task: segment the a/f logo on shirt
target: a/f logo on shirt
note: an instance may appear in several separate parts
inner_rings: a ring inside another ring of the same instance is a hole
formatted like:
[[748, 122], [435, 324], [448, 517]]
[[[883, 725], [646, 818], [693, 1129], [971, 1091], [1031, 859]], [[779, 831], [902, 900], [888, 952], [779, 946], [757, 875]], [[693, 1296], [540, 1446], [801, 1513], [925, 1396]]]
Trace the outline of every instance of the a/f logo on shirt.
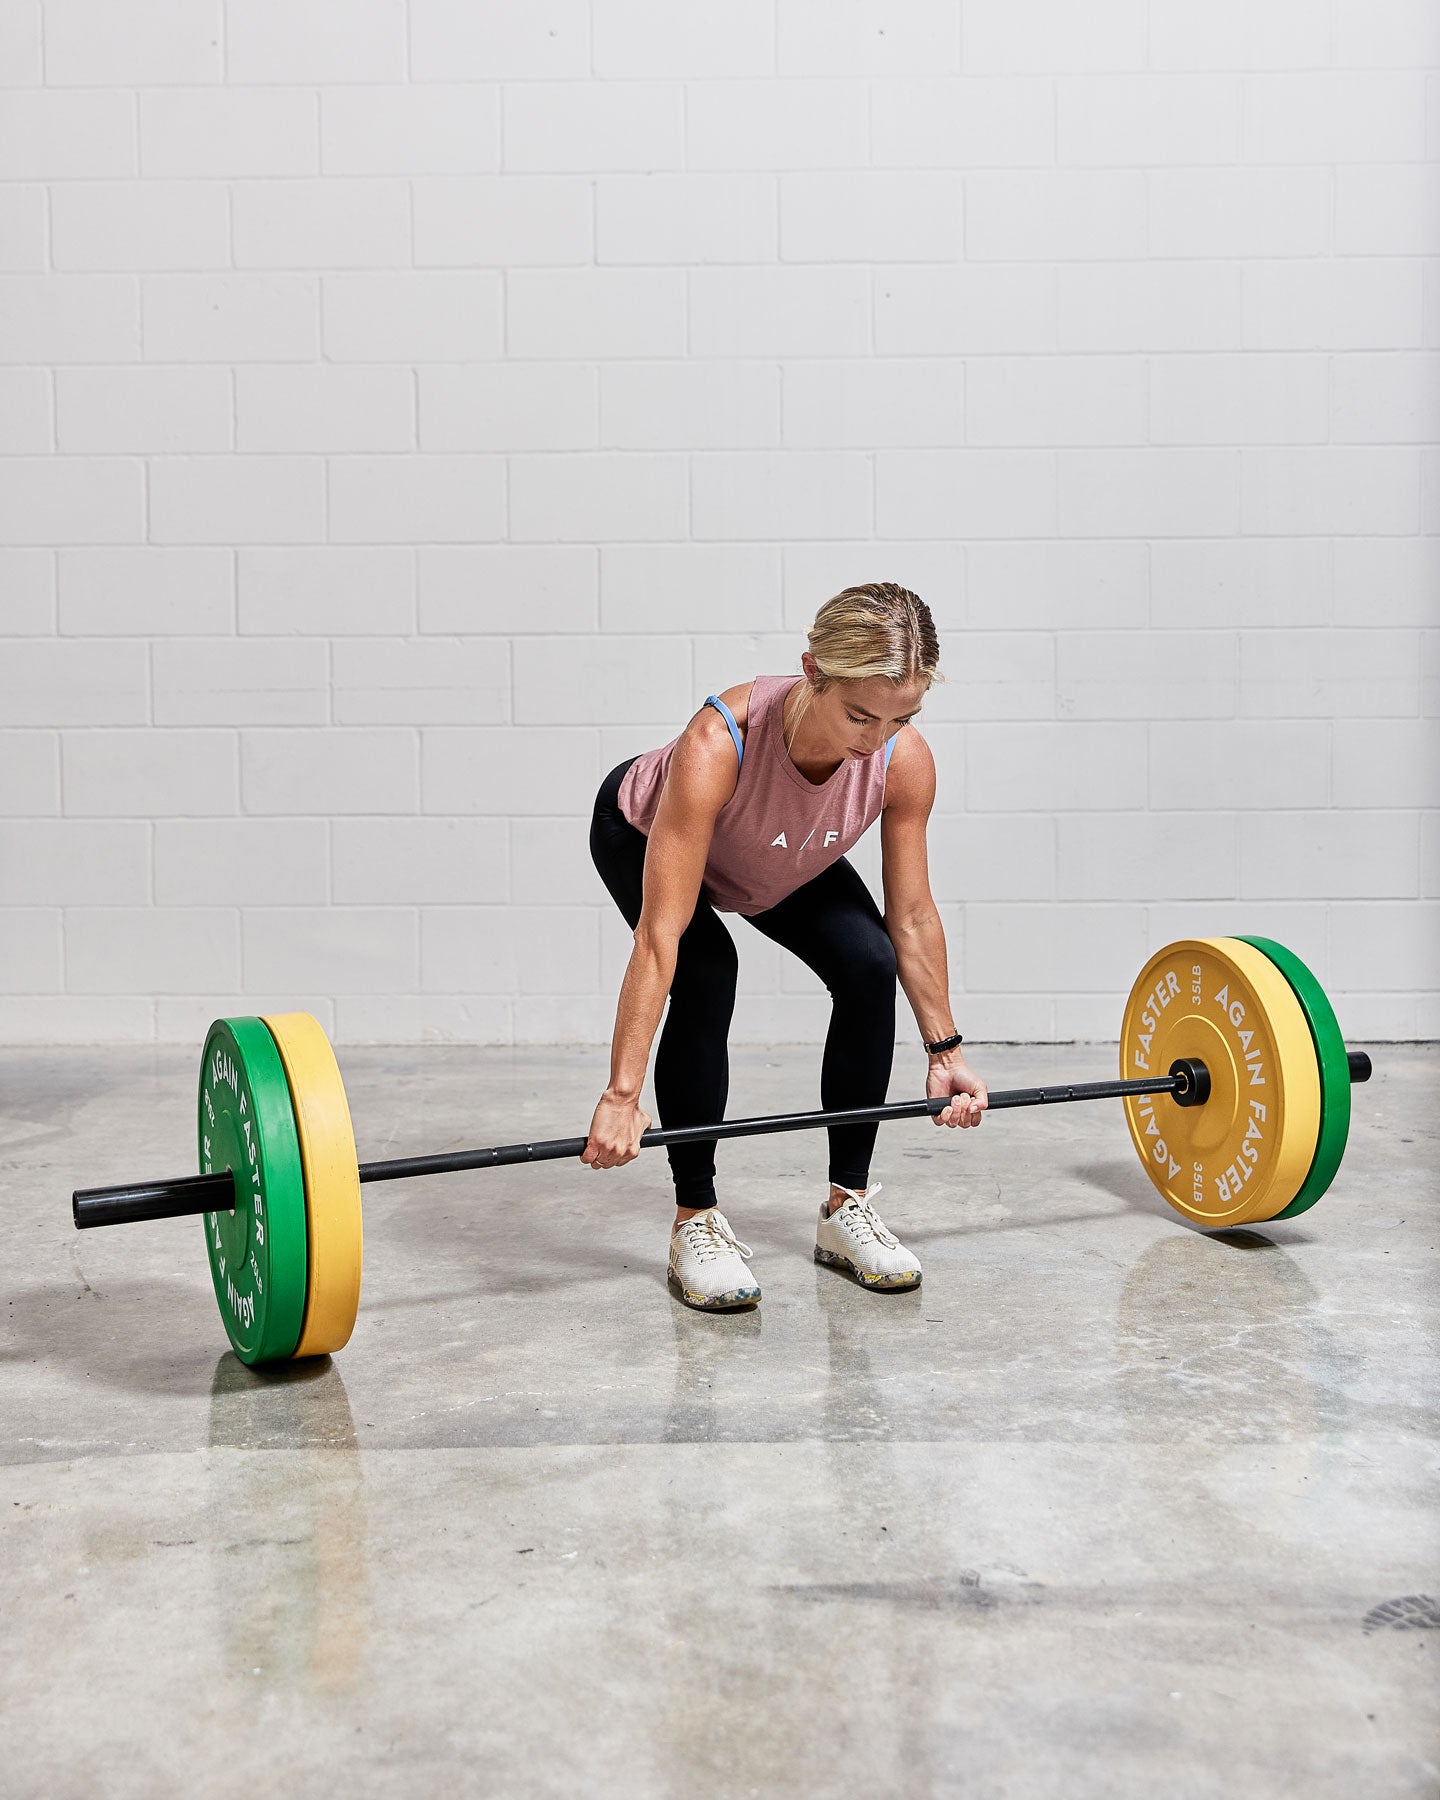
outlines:
[[[770, 847], [776, 847], [789, 848], [786, 834], [784, 830], [772, 841]], [[838, 831], [828, 830], [825, 834], [822, 848], [828, 848], [831, 843], [838, 840], [839, 835]], [[814, 835], [814, 829], [798, 848], [797, 853], [804, 849]]]

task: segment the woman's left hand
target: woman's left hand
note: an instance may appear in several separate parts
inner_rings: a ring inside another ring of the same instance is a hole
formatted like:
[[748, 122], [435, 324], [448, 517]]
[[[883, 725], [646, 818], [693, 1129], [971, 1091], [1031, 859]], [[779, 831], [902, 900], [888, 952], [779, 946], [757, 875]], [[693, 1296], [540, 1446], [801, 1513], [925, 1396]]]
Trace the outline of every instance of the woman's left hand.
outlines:
[[927, 1079], [927, 1097], [954, 1096], [952, 1103], [934, 1117], [934, 1124], [963, 1127], [978, 1126], [988, 1105], [988, 1091], [985, 1083], [971, 1073], [963, 1060], [947, 1061], [936, 1059], [930, 1063]]

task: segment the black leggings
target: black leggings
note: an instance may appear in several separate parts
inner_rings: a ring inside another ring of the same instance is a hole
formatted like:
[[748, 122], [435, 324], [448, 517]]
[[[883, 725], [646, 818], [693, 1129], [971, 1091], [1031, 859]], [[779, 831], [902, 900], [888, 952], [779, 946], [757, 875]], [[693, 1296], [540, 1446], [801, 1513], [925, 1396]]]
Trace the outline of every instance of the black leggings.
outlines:
[[[821, 1070], [820, 1102], [826, 1111], [884, 1103], [894, 1054], [896, 954], [870, 891], [849, 862], [843, 857], [773, 907], [748, 919], [757, 930], [797, 955], [824, 981], [833, 999]], [[735, 1000], [738, 960], [733, 938], [701, 889], [691, 921], [680, 937], [668, 1011], [656, 1055], [654, 1083], [660, 1125], [670, 1128], [723, 1120], [728, 1093], [728, 1032]], [[598, 791], [590, 834], [591, 859], [632, 931], [641, 917], [647, 837], [626, 820], [618, 805], [618, 790], [633, 757], [609, 773]], [[701, 1209], [715, 1205], [715, 1140], [667, 1146], [678, 1206]], [[828, 1129], [830, 1182], [849, 1188], [865, 1188], [877, 1127], [874, 1123]]]

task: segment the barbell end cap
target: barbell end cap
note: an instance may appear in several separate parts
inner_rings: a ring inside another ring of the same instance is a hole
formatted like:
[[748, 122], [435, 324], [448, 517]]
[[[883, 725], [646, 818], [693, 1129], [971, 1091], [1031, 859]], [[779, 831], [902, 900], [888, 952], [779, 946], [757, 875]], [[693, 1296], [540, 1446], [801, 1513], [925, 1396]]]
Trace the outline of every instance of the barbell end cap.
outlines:
[[1171, 1096], [1177, 1105], [1187, 1107], [1203, 1105], [1209, 1098], [1211, 1090], [1211, 1076], [1204, 1062], [1197, 1058], [1181, 1058], [1172, 1063], [1168, 1072], [1178, 1085]]
[[1346, 1051], [1351, 1084], [1366, 1082], [1372, 1077], [1372, 1063], [1368, 1054], [1362, 1051]]

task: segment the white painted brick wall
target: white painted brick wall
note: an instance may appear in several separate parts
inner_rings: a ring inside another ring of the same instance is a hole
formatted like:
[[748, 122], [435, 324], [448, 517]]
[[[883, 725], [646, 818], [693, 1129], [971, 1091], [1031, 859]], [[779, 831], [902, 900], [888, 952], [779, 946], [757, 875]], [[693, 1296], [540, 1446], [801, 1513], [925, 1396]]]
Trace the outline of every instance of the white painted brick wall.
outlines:
[[[1253, 265], [1226, 260], [1198, 260], [1063, 264], [1055, 270], [1056, 347], [1066, 352], [1139, 352], [1214, 351], [1261, 347], [1246, 342], [1244, 300], [1250, 294]], [[1288, 347], [1292, 340], [1282, 331], [1273, 347]], [[1307, 260], [1303, 272], [1313, 279], [1313, 264]]]
[[6, 484], [0, 492], [0, 535], [8, 545], [55, 545], [140, 542], [144, 532], [146, 470], [139, 462], [116, 458], [15, 457], [6, 458]]
[[1244, 265], [1243, 303], [1241, 310], [1243, 347], [1248, 350], [1328, 350], [1338, 344], [1348, 350], [1413, 349], [1420, 343], [1423, 271], [1416, 261], [1347, 257], [1326, 261], [1279, 262], [1253, 261]]
[[329, 656], [325, 644], [315, 641], [196, 638], [156, 642], [152, 656], [153, 715], [156, 725], [193, 725], [325, 724], [330, 714]]
[[134, 91], [82, 91], [58, 87], [32, 91], [10, 90], [0, 111], [0, 180], [30, 179], [45, 182], [88, 177], [109, 178], [138, 173], [136, 98]]
[[596, 907], [551, 905], [478, 907], [458, 905], [432, 908], [422, 916], [422, 985], [427, 995], [512, 994], [523, 997], [534, 994], [592, 995], [598, 990], [600, 926], [605, 916]]
[[121, 905], [144, 906], [152, 896], [152, 827], [146, 822], [102, 822], [38, 817], [0, 822], [0, 906], [62, 906], [96, 895], [96, 870], [103, 871], [104, 899]]
[[462, 904], [466, 902], [504, 902], [511, 889], [511, 857], [508, 846], [510, 822], [502, 818], [336, 819], [331, 831], [332, 897], [342, 904]]
[[608, 546], [600, 552], [600, 624], [608, 633], [703, 631], [719, 617], [739, 630], [779, 629], [782, 623], [781, 559], [773, 545], [708, 545]]
[[806, 357], [863, 355], [869, 353], [872, 330], [872, 271], [842, 265], [824, 269], [782, 266], [770, 268], [698, 269], [688, 275], [684, 296], [688, 307], [688, 352], [693, 357], [734, 359], [801, 359]]
[[409, 262], [412, 227], [409, 183], [401, 180], [353, 179], [331, 175], [319, 180], [236, 182], [231, 186], [232, 230], [235, 267], [285, 270], [301, 263], [338, 268], [394, 267]]
[[243, 811], [256, 816], [394, 815], [409, 816], [418, 811], [418, 734], [410, 728], [358, 729], [338, 727], [324, 730], [257, 730], [240, 733]]
[[243, 914], [243, 989], [304, 991], [308, 987], [330, 995], [413, 994], [419, 992], [418, 913], [413, 907], [361, 907], [333, 905], [327, 908], [247, 908]]
[[404, 76], [406, 53], [406, 8], [402, 0], [243, 0], [242, 5], [226, 4], [227, 76], [234, 83], [292, 83], [315, 84], [388, 81]]
[[24, 818], [37, 818], [58, 815], [60, 811], [60, 739], [57, 733], [38, 730], [0, 731], [0, 814]]
[[8, 7], [0, 20], [0, 78], [6, 85], [19, 86], [39, 83], [42, 79], [43, 60], [42, 51], [41, 12], [36, 0], [27, 0], [26, 4]]
[[44, 9], [44, 67], [46, 80], [57, 87], [98, 86], [106, 88], [216, 82], [223, 79], [222, 0], [118, 0], [99, 8], [89, 0], [47, 0]]
[[685, 536], [688, 510], [687, 473], [682, 457], [660, 455], [585, 454], [563, 457], [538, 455], [509, 459], [509, 535], [514, 541], [605, 543], [636, 539], [677, 540]]
[[324, 906], [331, 897], [330, 830], [325, 821], [308, 819], [217, 818], [212, 814], [201, 819], [156, 819], [154, 830], [154, 892], [156, 904], [174, 907], [235, 906]]
[[595, 791], [606, 770], [600, 766], [599, 733], [594, 727], [501, 725], [491, 727], [426, 729], [422, 734], [422, 804], [424, 812], [448, 818], [482, 814], [498, 818], [557, 815], [581, 818], [593, 804]]
[[[492, 85], [450, 84], [444, 85], [329, 87], [320, 89], [320, 165], [327, 175], [445, 175], [500, 168], [500, 87]], [[427, 190], [416, 183], [417, 195]]]
[[0, 593], [5, 595], [5, 632], [16, 637], [49, 637], [56, 627], [56, 558], [45, 551], [17, 551], [0, 548]]
[[772, 177], [757, 175], [646, 175], [606, 178], [595, 184], [596, 261], [602, 264], [658, 264], [673, 260], [683, 264], [772, 262], [777, 250], [777, 184]]
[[[41, 0], [0, 13], [0, 1042], [196, 1040], [214, 1014], [304, 1004], [341, 1040], [607, 1041], [630, 940], [585, 851], [594, 787], [618, 760], [673, 737], [707, 691], [795, 664], [816, 604], [850, 582], [896, 579], [928, 598], [946, 670], [922, 725], [938, 765], [929, 870], [946, 925], [957, 1014], [971, 1039], [1113, 1036], [1125, 990], [1150, 949], [1181, 934], [1260, 930], [1290, 942], [1328, 984], [1353, 1037], [1440, 1034], [1440, 12], [1423, 0], [1221, 0], [1201, 9], [1179, 0], [746, 0], [710, 13], [639, 0], [498, 0]], [[810, 973], [741, 923], [737, 1038], [821, 1037], [827, 1005]], [[878, 889], [878, 832], [853, 857]]]
[[492, 358], [501, 353], [502, 284], [497, 271], [415, 271], [386, 273], [358, 272], [323, 276], [324, 357], [332, 361], [416, 364]]
[[589, 184], [576, 176], [548, 175], [433, 177], [410, 184], [414, 193], [414, 252], [418, 265], [439, 268], [521, 268], [527, 265], [584, 265], [594, 259], [594, 194]]
[[99, 731], [71, 730], [64, 733], [62, 745], [62, 787], [66, 817], [211, 817], [233, 815], [238, 805], [237, 745], [233, 734], [219, 731]]
[[312, 545], [293, 549], [241, 548], [234, 559], [239, 634], [314, 636], [321, 639], [379, 632], [399, 637], [414, 632], [416, 620], [416, 554], [409, 548], [368, 547], [362, 550], [340, 546]]
[[504, 535], [505, 469], [499, 457], [419, 456], [340, 456], [328, 465], [328, 516], [332, 541], [350, 543], [472, 542], [499, 539]]
[[6, 993], [22, 992], [39, 995], [58, 994], [63, 990], [63, 952], [62, 915], [58, 909], [31, 909], [16, 907], [7, 911], [5, 932], [0, 938], [0, 979]]
[[47, 222], [46, 191], [40, 184], [28, 185], [14, 181], [0, 191], [0, 272], [9, 273], [43, 271], [45, 266]]
[[[313, 89], [259, 85], [230, 87], [152, 89], [138, 94], [138, 170], [147, 177], [222, 178], [255, 178], [319, 173], [320, 161], [317, 96]], [[133, 128], [125, 145], [132, 171], [136, 166], [136, 144]], [[101, 167], [92, 172], [101, 175], [111, 172]], [[49, 178], [67, 171], [51, 169]]]
[[321, 366], [310, 368], [251, 366], [235, 370], [235, 448], [242, 452], [404, 452], [416, 447], [416, 397], [412, 372], [403, 369]]
[[503, 638], [417, 638], [403, 642], [355, 637], [337, 641], [333, 650], [334, 718], [341, 724], [413, 723], [480, 724], [506, 721], [510, 710], [510, 644]]
[[878, 107], [887, 89], [857, 81], [807, 79], [793, 82], [695, 79], [685, 87], [686, 162], [690, 170], [771, 171], [863, 167], [866, 161], [866, 103]]
[[[316, 277], [285, 274], [157, 275], [143, 278], [144, 358], [155, 363], [234, 364], [248, 362], [313, 362], [320, 354], [320, 280]], [[99, 282], [100, 277], [73, 277], [75, 281]], [[76, 355], [68, 360], [93, 360]]]
[[782, 436], [786, 446], [802, 449], [892, 447], [952, 444], [964, 435], [966, 416], [964, 372], [960, 364], [931, 359], [913, 359], [889, 365], [856, 361], [799, 363], [785, 374]]
[[[978, 539], [1017, 536], [1053, 536], [1056, 531], [1056, 457], [1048, 451], [991, 450], [889, 451], [874, 455], [876, 538]], [[853, 525], [844, 535], [855, 535]]]
[[211, 982], [234, 988], [240, 982], [239, 913], [232, 907], [190, 909], [155, 906], [132, 909], [108, 906], [79, 906], [65, 909], [65, 957], [68, 976], [80, 993], [95, 994], [146, 992], [184, 994]]
[[450, 0], [410, 0], [411, 78], [418, 82], [472, 80], [482, 76], [501, 82], [521, 82], [578, 77], [591, 73], [589, 0], [549, 0], [545, 7], [503, 6], [457, 9]]
[[308, 543], [323, 529], [326, 468], [318, 458], [227, 456], [152, 459], [149, 466], [150, 537], [155, 543], [238, 544]]
[[776, 447], [781, 439], [781, 370], [756, 363], [636, 362], [603, 364], [600, 369], [599, 435], [606, 448], [684, 450]]
[[598, 625], [597, 556], [593, 547], [495, 545], [483, 548], [427, 547], [418, 552], [419, 622], [421, 633], [551, 633], [561, 636], [594, 629]]
[[57, 449], [62, 453], [141, 454], [224, 452], [232, 446], [234, 427], [230, 371], [198, 366], [161, 368], [56, 368], [54, 377]]
[[595, 448], [599, 440], [595, 369], [581, 365], [532, 363], [429, 367], [418, 370], [419, 448], [424, 451], [557, 451]]
[[9, 643], [0, 662], [0, 722], [13, 726], [32, 725], [37, 727], [145, 724], [149, 715], [148, 646], [140, 642], [109, 643], [34, 637]]
[[51, 261], [57, 271], [146, 271], [224, 269], [230, 266], [230, 218], [225, 189], [218, 184], [155, 180], [57, 184], [50, 195]]
[[[994, 167], [1021, 167], [1052, 163], [1055, 155], [1057, 91], [1049, 80], [933, 76], [914, 80], [890, 80], [872, 85], [870, 101], [870, 162], [882, 168], [944, 167], [959, 170]], [[829, 157], [831, 164], [863, 161], [863, 149], [859, 155]], [[820, 83], [806, 83], [806, 92], [820, 88]], [[834, 113], [834, 100], [826, 100], [826, 111]]]

